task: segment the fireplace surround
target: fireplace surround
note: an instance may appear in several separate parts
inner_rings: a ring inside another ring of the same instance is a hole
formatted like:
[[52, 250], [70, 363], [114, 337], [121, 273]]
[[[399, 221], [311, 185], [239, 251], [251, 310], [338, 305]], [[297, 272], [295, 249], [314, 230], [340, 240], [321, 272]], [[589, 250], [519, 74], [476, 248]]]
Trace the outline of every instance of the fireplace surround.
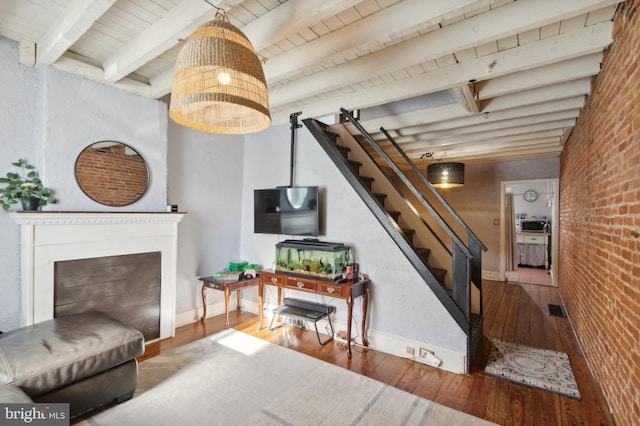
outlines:
[[160, 329], [160, 339], [175, 336], [175, 314], [178, 222], [184, 217], [185, 213], [89, 212], [11, 212], [10, 216], [21, 228], [21, 326], [29, 325], [54, 318], [54, 270], [56, 262], [62, 261], [154, 252], [161, 252]]

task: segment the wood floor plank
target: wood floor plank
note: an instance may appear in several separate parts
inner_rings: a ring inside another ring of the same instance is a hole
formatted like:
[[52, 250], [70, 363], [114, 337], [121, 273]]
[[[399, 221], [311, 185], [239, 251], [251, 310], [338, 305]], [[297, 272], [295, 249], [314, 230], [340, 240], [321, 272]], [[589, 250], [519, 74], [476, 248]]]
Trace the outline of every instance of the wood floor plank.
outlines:
[[[301, 330], [285, 327], [269, 330], [265, 327], [259, 330], [256, 315], [239, 311], [230, 312], [230, 326], [265, 340], [306, 354], [407, 391], [413, 394], [502, 425], [612, 425], [606, 405], [581, 351], [568, 319], [547, 316], [546, 303], [562, 304], [557, 288], [523, 284], [510, 284], [483, 280], [484, 330], [485, 340], [480, 354], [474, 364], [473, 374], [459, 375], [410, 360], [354, 345], [352, 360], [347, 359], [345, 345], [334, 341], [319, 346], [314, 330]], [[568, 353], [582, 397], [580, 401], [542, 390], [528, 387], [485, 375], [483, 370], [488, 358], [491, 336], [537, 347], [558, 350]], [[148, 344], [144, 355], [139, 358], [140, 362], [224, 330], [224, 314], [178, 328], [175, 337]]]

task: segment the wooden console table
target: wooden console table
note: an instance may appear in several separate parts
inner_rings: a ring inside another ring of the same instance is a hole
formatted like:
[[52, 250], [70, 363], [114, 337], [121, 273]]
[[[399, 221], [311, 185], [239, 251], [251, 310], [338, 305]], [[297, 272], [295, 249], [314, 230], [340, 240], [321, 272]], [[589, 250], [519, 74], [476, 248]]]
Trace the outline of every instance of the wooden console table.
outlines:
[[225, 282], [217, 280], [212, 276], [208, 277], [203, 277], [198, 279], [203, 282], [202, 289], [203, 310], [203, 314], [200, 319], [202, 322], [206, 317], [207, 306], [206, 303], [206, 292], [208, 288], [223, 291], [225, 299], [225, 313], [226, 315], [225, 328], [229, 328], [229, 301], [232, 290], [237, 292], [237, 310], [241, 310], [241, 290], [245, 288], [252, 287], [260, 284], [260, 277], [246, 279], [230, 282]]
[[371, 280], [367, 279], [356, 281], [352, 281], [344, 283], [335, 283], [331, 281], [317, 280], [310, 278], [288, 275], [274, 272], [273, 270], [261, 270], [258, 292], [259, 312], [259, 328], [263, 327], [264, 285], [270, 285], [278, 287], [278, 304], [282, 305], [283, 289], [300, 291], [312, 293], [345, 300], [347, 305], [347, 355], [350, 360], [352, 356], [351, 345], [351, 329], [353, 306], [353, 300], [358, 297], [363, 297], [362, 308], [361, 338], [363, 346], [368, 346], [368, 342], [366, 336], [366, 322], [368, 299], [368, 286]]

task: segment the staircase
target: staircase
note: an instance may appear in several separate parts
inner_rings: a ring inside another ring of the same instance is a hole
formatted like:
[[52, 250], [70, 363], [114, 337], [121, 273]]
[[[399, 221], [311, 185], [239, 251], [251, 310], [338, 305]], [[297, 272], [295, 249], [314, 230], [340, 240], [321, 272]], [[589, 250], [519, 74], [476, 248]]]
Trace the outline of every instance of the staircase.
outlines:
[[[390, 172], [382, 169], [373, 159], [364, 146], [357, 141], [342, 124], [329, 126], [315, 119], [304, 119], [303, 122], [341, 172], [422, 278], [467, 336], [467, 371], [469, 371], [482, 342], [482, 319], [481, 254], [486, 248], [413, 164], [386, 131], [382, 129], [391, 143], [422, 178], [431, 190], [441, 209], [447, 210], [458, 223], [457, 227], [467, 231], [466, 243], [460, 239], [431, 203], [427, 202], [406, 176], [351, 115], [348, 111], [342, 109], [342, 114], [356, 127], [370, 147], [380, 154], [395, 175], [390, 179]], [[434, 241], [440, 253], [445, 253], [447, 264], [431, 264], [432, 249], [424, 243]], [[428, 213], [428, 218], [420, 215], [409, 199], [410, 192]]]

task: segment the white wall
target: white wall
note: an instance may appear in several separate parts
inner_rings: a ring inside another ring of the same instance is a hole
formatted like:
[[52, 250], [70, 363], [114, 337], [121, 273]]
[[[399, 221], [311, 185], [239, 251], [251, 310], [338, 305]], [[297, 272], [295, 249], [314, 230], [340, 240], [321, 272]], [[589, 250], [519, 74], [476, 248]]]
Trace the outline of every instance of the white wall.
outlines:
[[[168, 199], [170, 204], [177, 204], [179, 210], [188, 213], [179, 224], [178, 241], [178, 266], [176, 312], [181, 315], [179, 322], [195, 321], [202, 311], [194, 312], [194, 308], [200, 309], [202, 305], [199, 277], [212, 275], [228, 266], [229, 262], [238, 260], [240, 243], [242, 181], [243, 177], [242, 163], [244, 142], [242, 137], [214, 135], [182, 127], [169, 120], [168, 131], [169, 138], [168, 161]], [[219, 303], [223, 300], [222, 292], [208, 291], [207, 304]]]
[[[25, 158], [36, 167], [45, 185], [54, 190], [59, 204], [45, 206], [46, 210], [129, 211], [162, 211], [166, 209], [167, 151], [167, 108], [165, 103], [135, 95], [48, 67], [35, 69], [18, 63], [18, 45], [14, 42], [0, 37], [0, 112], [0, 176], [17, 169], [10, 164], [20, 158]], [[89, 144], [104, 139], [120, 141], [131, 145], [144, 157], [150, 168], [151, 183], [148, 192], [137, 202], [122, 208], [107, 207], [94, 202], [84, 195], [75, 180], [73, 172], [76, 156]], [[0, 283], [0, 330], [6, 331], [19, 326], [20, 288], [19, 228], [6, 214], [0, 211], [0, 265], [2, 272]]]
[[[289, 124], [276, 126], [258, 134], [241, 137], [221, 137], [188, 130], [169, 122], [164, 103], [134, 95], [50, 68], [32, 69], [18, 64], [16, 43], [1, 39], [0, 47], [0, 79], [5, 96], [0, 101], [9, 114], [2, 116], [0, 172], [6, 173], [7, 164], [23, 156], [37, 166], [47, 186], [55, 190], [60, 202], [54, 209], [75, 210], [112, 210], [86, 199], [78, 188], [72, 173], [75, 157], [87, 145], [97, 140], [116, 140], [131, 144], [151, 165], [151, 187], [143, 199], [122, 210], [164, 211], [167, 201], [188, 214], [179, 225], [178, 256], [177, 315], [187, 311], [194, 321], [201, 305], [199, 276], [212, 274], [228, 265], [229, 261], [245, 260], [271, 267], [277, 241], [286, 237], [253, 234], [253, 189], [287, 185], [289, 181]], [[306, 129], [302, 127], [298, 132], [295, 185], [320, 185], [324, 193], [325, 231], [322, 240], [344, 242], [352, 247], [363, 272], [368, 273], [372, 280], [369, 320], [371, 344], [401, 355], [405, 349], [399, 342], [410, 341], [460, 356], [465, 354], [465, 336], [420, 278]], [[4, 213], [0, 218], [0, 250], [2, 254], [3, 277], [0, 283], [0, 330], [6, 330], [17, 327], [19, 314], [19, 229]], [[345, 303], [335, 300], [338, 321], [345, 321]], [[248, 301], [257, 300], [255, 289], [244, 293]], [[220, 301], [223, 295], [209, 292], [213, 301]], [[358, 319], [361, 304], [357, 301], [354, 313]], [[275, 294], [271, 292], [266, 295], [274, 302]]]
[[[5, 176], [7, 172], [18, 171], [10, 164], [20, 158], [27, 158], [32, 164], [36, 164], [36, 142], [39, 137], [40, 123], [42, 122], [39, 92], [39, 73], [31, 68], [17, 65], [18, 51], [17, 44], [0, 37], [0, 115], [0, 175]], [[0, 209], [0, 279], [0, 330], [5, 331], [19, 327], [20, 289], [20, 268], [19, 245], [20, 237], [19, 226]]]
[[[302, 127], [297, 132], [295, 185], [319, 185], [324, 194], [325, 233], [320, 240], [342, 242], [352, 247], [361, 271], [369, 274], [372, 281], [369, 311], [369, 328], [372, 338], [372, 344], [384, 350], [400, 354], [404, 353], [404, 347], [383, 347], [388, 344], [384, 336], [395, 336], [399, 339], [389, 339], [390, 344], [398, 346], [404, 341], [427, 342], [424, 346], [441, 348], [447, 351], [466, 354], [466, 343], [464, 334], [442, 306], [353, 189], [346, 181], [306, 128]], [[241, 256], [244, 260], [257, 263], [270, 268], [274, 260], [276, 243], [287, 236], [253, 234], [253, 190], [289, 184], [290, 140], [289, 125], [275, 126], [260, 134], [246, 137], [244, 171], [241, 248]], [[346, 316], [346, 304], [338, 299], [331, 302], [337, 309], [337, 321], [344, 323]], [[266, 294], [269, 303], [275, 303], [275, 290]], [[360, 313], [360, 300], [356, 300], [354, 311], [358, 318]], [[298, 291], [294, 297], [306, 297]], [[312, 296], [321, 301], [321, 296]]]
[[[43, 160], [39, 168], [40, 174], [47, 187], [54, 189], [58, 204], [46, 207], [50, 210], [131, 211], [166, 211], [167, 153], [167, 105], [163, 102], [133, 94], [85, 79], [47, 66], [42, 71], [42, 89], [45, 126], [38, 151], [43, 154]], [[133, 148], [145, 159], [150, 171], [149, 187], [140, 200], [123, 207], [111, 207], [100, 204], [87, 197], [76, 182], [74, 168], [76, 158], [89, 144], [104, 140], [111, 140], [125, 143]]]

